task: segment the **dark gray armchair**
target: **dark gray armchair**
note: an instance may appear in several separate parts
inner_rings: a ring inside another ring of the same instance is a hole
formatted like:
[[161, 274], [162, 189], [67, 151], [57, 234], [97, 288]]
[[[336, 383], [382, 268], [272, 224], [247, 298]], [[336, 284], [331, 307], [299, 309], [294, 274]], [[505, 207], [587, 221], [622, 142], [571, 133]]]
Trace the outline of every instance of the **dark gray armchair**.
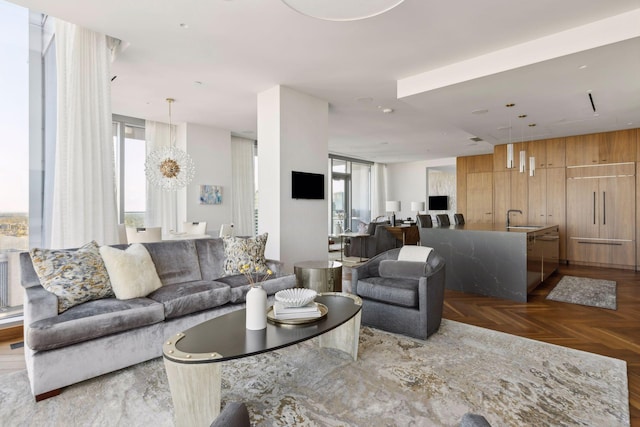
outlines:
[[397, 243], [396, 238], [384, 227], [390, 225], [389, 221], [383, 222], [372, 222], [368, 224], [366, 232], [370, 236], [362, 237], [350, 237], [348, 243], [344, 248], [344, 256], [371, 258], [376, 255], [385, 251], [396, 247]]
[[401, 248], [387, 251], [374, 257], [362, 265], [352, 269], [352, 292], [362, 298], [362, 324], [377, 328], [418, 338], [425, 339], [439, 329], [443, 310], [445, 282], [445, 259], [432, 250], [426, 262], [406, 261], [397, 261]]

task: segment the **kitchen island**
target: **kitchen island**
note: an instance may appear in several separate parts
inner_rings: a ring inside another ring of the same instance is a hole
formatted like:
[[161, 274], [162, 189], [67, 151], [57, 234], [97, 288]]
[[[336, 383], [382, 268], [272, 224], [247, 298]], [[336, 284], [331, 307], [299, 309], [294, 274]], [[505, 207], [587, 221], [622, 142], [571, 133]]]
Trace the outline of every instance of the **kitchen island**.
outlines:
[[446, 259], [446, 288], [453, 290], [508, 299], [526, 303], [528, 294], [558, 268], [559, 260], [559, 226], [516, 226], [507, 228], [496, 224], [468, 224], [444, 227], [420, 228], [420, 245], [432, 247]]

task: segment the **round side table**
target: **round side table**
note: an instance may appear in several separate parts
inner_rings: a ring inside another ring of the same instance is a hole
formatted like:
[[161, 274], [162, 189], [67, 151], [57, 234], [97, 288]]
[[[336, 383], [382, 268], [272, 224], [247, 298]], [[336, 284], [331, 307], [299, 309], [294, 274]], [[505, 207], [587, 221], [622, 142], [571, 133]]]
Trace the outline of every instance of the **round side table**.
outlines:
[[309, 288], [315, 290], [319, 293], [328, 292], [342, 292], [342, 264], [337, 261], [303, 261], [294, 264], [294, 271], [296, 278], [296, 286], [299, 287]]

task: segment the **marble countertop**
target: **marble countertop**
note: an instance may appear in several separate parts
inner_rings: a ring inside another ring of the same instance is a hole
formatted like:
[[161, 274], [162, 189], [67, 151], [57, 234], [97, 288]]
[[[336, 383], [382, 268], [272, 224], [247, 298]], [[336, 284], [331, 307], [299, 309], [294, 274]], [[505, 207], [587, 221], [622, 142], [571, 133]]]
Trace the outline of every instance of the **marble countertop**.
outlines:
[[446, 228], [454, 230], [479, 231], [503, 232], [516, 233], [524, 233], [540, 231], [559, 227], [557, 224], [553, 225], [541, 225], [513, 226], [507, 229], [505, 225], [499, 224], [495, 224], [473, 223], [475, 224], [456, 225], [452, 225], [448, 227], [438, 227], [441, 228]]

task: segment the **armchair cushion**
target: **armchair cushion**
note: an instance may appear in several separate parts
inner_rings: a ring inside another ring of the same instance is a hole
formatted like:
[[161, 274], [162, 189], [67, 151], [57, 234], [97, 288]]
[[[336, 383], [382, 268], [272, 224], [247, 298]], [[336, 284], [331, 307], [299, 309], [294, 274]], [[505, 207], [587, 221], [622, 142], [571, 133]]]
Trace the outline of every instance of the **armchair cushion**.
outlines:
[[386, 260], [381, 260], [378, 273], [380, 277], [389, 278], [400, 278], [417, 280], [421, 277], [426, 276], [431, 270], [428, 263], [422, 262], [406, 261]]
[[414, 279], [398, 278], [370, 277], [359, 282], [357, 290], [358, 296], [368, 299], [382, 302], [389, 304], [403, 307], [418, 308], [418, 287], [419, 281]]

